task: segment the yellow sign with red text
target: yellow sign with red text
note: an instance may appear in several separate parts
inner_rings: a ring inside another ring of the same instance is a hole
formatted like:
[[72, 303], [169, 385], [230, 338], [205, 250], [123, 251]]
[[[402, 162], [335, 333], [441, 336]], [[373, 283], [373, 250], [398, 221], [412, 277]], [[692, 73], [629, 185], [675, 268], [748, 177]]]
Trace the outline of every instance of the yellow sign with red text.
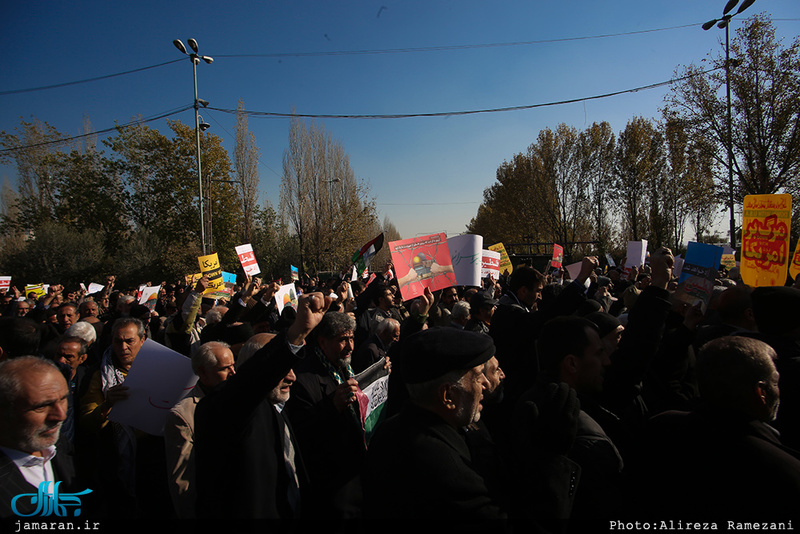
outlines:
[[770, 195], [747, 195], [744, 200], [743, 213], [741, 261], [740, 263], [742, 280], [751, 287], [770, 286], [783, 286], [786, 281], [790, 259], [789, 246], [789, 237], [791, 224], [792, 198], [790, 194], [772, 194]]

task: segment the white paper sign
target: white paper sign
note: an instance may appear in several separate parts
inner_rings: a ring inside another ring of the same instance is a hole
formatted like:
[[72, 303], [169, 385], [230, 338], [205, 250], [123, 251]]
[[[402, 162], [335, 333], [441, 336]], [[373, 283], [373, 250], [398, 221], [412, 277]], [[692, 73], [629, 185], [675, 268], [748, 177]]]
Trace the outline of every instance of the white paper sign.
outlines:
[[631, 267], [639, 267], [644, 265], [647, 252], [647, 240], [643, 240], [639, 241], [628, 241], [626, 261], [624, 267], [628, 268]]
[[156, 304], [161, 286], [148, 286], [144, 287], [140, 295], [138, 303], [147, 306], [152, 310], [154, 309]]
[[130, 397], [115, 404], [109, 415], [110, 420], [129, 425], [153, 435], [162, 435], [167, 414], [171, 408], [187, 395], [197, 382], [197, 377], [192, 370], [190, 359], [150, 339], [146, 339], [135, 359], [124, 382], [125, 386], [129, 388]]
[[251, 244], [246, 244], [244, 245], [236, 246], [235, 249], [239, 258], [245, 273], [249, 276], [255, 276], [261, 272], [253, 251]]
[[483, 242], [482, 236], [467, 234], [465, 235], [455, 236], [447, 239], [447, 242], [456, 279], [458, 285], [481, 287], [481, 274]]
[[481, 277], [484, 278], [490, 276], [493, 280], [498, 280], [500, 275], [500, 264], [501, 254], [502, 253], [484, 249], [482, 252], [482, 258]]
[[295, 288], [295, 285], [292, 283], [281, 286], [279, 290], [275, 293], [275, 297], [278, 313], [281, 314], [285, 306], [290, 306], [296, 309], [298, 299]]
[[[582, 262], [577, 262], [572, 264], [564, 266], [564, 268], [569, 274], [571, 280], [576, 280], [580, 274], [582, 266]], [[591, 284], [591, 280], [589, 277], [584, 283], [585, 287], [588, 288]]]
[[105, 286], [95, 283], [90, 283], [88, 287], [88, 289], [87, 293], [90, 294], [99, 293], [97, 292], [103, 291]]

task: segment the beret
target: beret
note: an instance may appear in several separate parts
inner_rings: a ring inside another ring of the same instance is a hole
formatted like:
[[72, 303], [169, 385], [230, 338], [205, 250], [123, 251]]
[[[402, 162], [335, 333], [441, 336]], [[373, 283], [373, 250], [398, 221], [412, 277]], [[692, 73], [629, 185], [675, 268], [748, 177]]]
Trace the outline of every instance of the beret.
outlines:
[[404, 340], [402, 347], [402, 377], [405, 382], [411, 384], [428, 382], [453, 371], [470, 369], [486, 362], [495, 354], [495, 347], [492, 338], [485, 334], [446, 327], [434, 327], [415, 333]]

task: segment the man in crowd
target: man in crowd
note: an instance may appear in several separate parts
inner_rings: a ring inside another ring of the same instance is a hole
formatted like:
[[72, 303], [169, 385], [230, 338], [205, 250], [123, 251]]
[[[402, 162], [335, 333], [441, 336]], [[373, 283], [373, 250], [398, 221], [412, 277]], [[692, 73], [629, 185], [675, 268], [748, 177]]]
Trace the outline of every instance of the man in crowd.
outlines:
[[376, 330], [354, 353], [352, 359], [352, 366], [355, 373], [359, 373], [378, 361], [385, 360], [388, 356], [389, 350], [393, 343], [399, 341], [401, 325], [395, 318], [389, 318], [380, 322], [376, 328]]
[[507, 516], [475, 468], [462, 429], [480, 419], [482, 394], [491, 386], [484, 373], [484, 364], [494, 356], [494, 346], [489, 336], [447, 328], [430, 328], [408, 337], [403, 343], [403, 373], [410, 400], [397, 415], [386, 421], [377, 431], [370, 444], [365, 483], [365, 517], [386, 520], [391, 529], [404, 529], [410, 525], [404, 518], [413, 517], [414, 522], [436, 519], [458, 527], [479, 527], [483, 532], [503, 529]]
[[489, 335], [491, 320], [498, 303], [498, 301], [490, 296], [485, 291], [479, 291], [473, 295], [470, 301], [470, 318], [465, 325], [465, 329], [467, 330]]
[[313, 351], [295, 368], [297, 379], [293, 387], [292, 397], [286, 407], [286, 412], [297, 434], [302, 456], [307, 467], [313, 491], [311, 507], [312, 513], [338, 520], [358, 518], [361, 514], [362, 496], [360, 473], [366, 451], [366, 445], [362, 419], [364, 407], [360, 406], [359, 398], [362, 394], [355, 379], [351, 363], [355, 322], [347, 313], [329, 312], [323, 316], [315, 330]]
[[93, 375], [87, 390], [81, 399], [80, 431], [92, 437], [94, 449], [85, 449], [82, 453], [96, 455], [93, 462], [95, 469], [94, 476], [106, 499], [104, 508], [110, 516], [145, 517], [154, 514], [161, 515], [172, 508], [167, 486], [163, 438], [144, 433], [128, 425], [109, 420], [108, 416], [116, 404], [128, 398], [129, 392], [124, 382], [130, 369], [145, 341], [145, 326], [140, 320], [124, 316], [114, 322], [111, 332], [111, 345], [104, 353], [99, 368]]
[[636, 503], [643, 513], [665, 514], [678, 509], [684, 516], [699, 520], [716, 519], [758, 521], [784, 521], [792, 517], [800, 496], [800, 453], [784, 445], [772, 426], [780, 405], [779, 375], [775, 365], [776, 352], [765, 343], [755, 339], [735, 335], [720, 337], [704, 346], [698, 358], [698, 379], [702, 403], [690, 412], [672, 411], [661, 414], [652, 419], [634, 481]]
[[234, 365], [234, 356], [227, 344], [213, 341], [202, 345], [191, 358], [193, 371], [198, 377], [197, 383], [187, 396], [176, 404], [167, 415], [164, 430], [164, 436], [170, 492], [177, 517], [182, 518], [195, 518], [196, 492], [195, 482], [194, 439], [194, 416], [197, 403], [212, 389], [235, 374]]
[[[261, 519], [293, 520], [302, 516], [304, 507], [301, 493], [307, 485], [297, 443], [281, 409], [289, 398], [294, 379], [292, 368], [298, 361], [314, 356], [306, 353], [305, 340], [320, 321], [332, 302], [320, 293], [310, 293], [299, 296], [297, 317], [290, 327], [273, 338], [238, 368], [236, 374], [220, 384], [198, 403], [195, 414], [195, 441], [198, 506], [198, 517], [221, 519], [225, 528], [230, 528], [230, 521]], [[240, 462], [242, 468], [220, 468], [221, 451]]]
[[23, 356], [0, 362], [0, 481], [0, 517], [5, 518], [33, 514], [40, 505], [35, 497], [41, 483], [61, 482], [60, 492], [74, 491], [75, 472], [68, 456], [57, 454], [55, 445], [59, 438], [61, 427], [66, 418], [69, 392], [68, 385], [61, 372], [52, 362], [33, 356]]

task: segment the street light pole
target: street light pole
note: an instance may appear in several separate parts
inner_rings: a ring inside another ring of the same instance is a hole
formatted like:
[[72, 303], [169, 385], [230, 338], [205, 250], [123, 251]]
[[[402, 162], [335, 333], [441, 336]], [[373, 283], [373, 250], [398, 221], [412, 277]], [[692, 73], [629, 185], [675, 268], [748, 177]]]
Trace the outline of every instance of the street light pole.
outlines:
[[737, 247], [736, 238], [736, 223], [734, 205], [733, 157], [732, 123], [731, 104], [730, 69], [729, 28], [732, 17], [741, 13], [753, 4], [756, 0], [745, 0], [734, 15], [728, 13], [738, 4], [739, 0], [729, 0], [723, 11], [723, 16], [719, 19], [713, 19], [703, 24], [702, 29], [708, 30], [715, 25], [725, 29], [725, 67], [726, 91], [727, 151], [728, 178], [730, 217], [730, 238], [731, 246], [735, 251]]
[[[199, 55], [199, 50], [196, 40], [189, 38], [188, 43], [194, 53], [188, 53], [182, 42], [178, 39], [174, 40], [173, 43], [177, 49], [188, 56], [192, 62], [193, 68], [194, 101], [195, 117], [196, 149], [196, 159], [199, 195], [199, 203], [201, 234], [201, 244], [202, 254], [206, 255], [208, 250], [206, 237], [208, 234], [209, 240], [213, 241], [211, 231], [211, 221], [209, 216], [207, 220], [208, 226], [208, 232], [206, 232], [206, 222], [205, 213], [206, 207], [201, 166], [201, 148], [200, 144], [201, 132], [201, 124], [199, 112], [199, 106], [202, 104], [205, 108], [209, 103], [198, 98], [197, 79], [197, 71], [196, 67], [201, 59], [208, 64], [213, 63], [213, 58]], [[209, 126], [203, 122], [204, 130]]]

